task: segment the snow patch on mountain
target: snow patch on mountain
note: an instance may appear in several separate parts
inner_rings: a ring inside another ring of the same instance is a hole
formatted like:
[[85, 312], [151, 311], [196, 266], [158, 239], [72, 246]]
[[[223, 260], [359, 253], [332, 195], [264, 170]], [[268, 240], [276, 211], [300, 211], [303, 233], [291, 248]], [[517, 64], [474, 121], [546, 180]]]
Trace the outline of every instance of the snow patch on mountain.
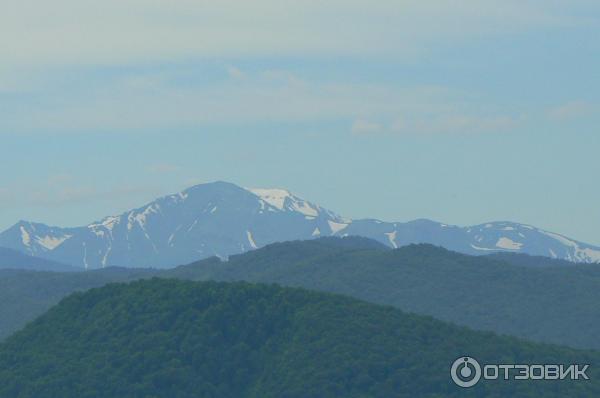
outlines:
[[584, 249], [580, 249], [581, 260], [585, 262], [589, 262], [600, 263], [600, 250], [596, 250], [588, 248]]
[[108, 229], [106, 230], [112, 231], [120, 222], [121, 218], [117, 216], [110, 216], [105, 218], [98, 223], [94, 223], [88, 226], [88, 228], [93, 229], [97, 229], [102, 227]]
[[493, 252], [497, 251], [497, 249], [489, 248], [480, 247], [473, 244], [471, 244], [470, 247], [478, 251], [482, 251]]
[[566, 258], [570, 261], [579, 262], [593, 262], [595, 263], [600, 262], [600, 250], [595, 249], [587, 247], [581, 247], [579, 243], [569, 239], [564, 236], [554, 233], [546, 231], [540, 230], [538, 231], [545, 235], [546, 235], [555, 239], [565, 246], [570, 247], [573, 253], [569, 253]]
[[285, 200], [292, 196], [290, 192], [286, 190], [280, 189], [270, 189], [254, 188], [248, 190], [253, 193], [262, 199], [266, 202], [280, 210], [284, 209]]
[[248, 241], [251, 247], [254, 249], [258, 248], [258, 247], [255, 242], [252, 234], [250, 231], [246, 231]]
[[340, 217], [320, 207], [293, 194], [288, 190], [276, 188], [267, 189], [263, 188], [252, 188], [247, 190], [254, 194], [267, 203], [277, 209], [283, 211], [290, 211], [299, 213], [305, 216], [309, 220], [317, 218], [322, 214], [324, 214], [333, 218], [338, 218]]
[[540, 230], [540, 232], [557, 240], [563, 244], [564, 245], [574, 248], [578, 246], [575, 242], [561, 235], [554, 233]]
[[328, 224], [332, 232], [332, 234], [336, 234], [341, 231], [348, 227], [349, 224], [347, 223], [342, 223], [329, 220], [328, 219]]
[[385, 233], [391, 246], [396, 249], [398, 246], [396, 242], [396, 237], [397, 233], [396, 231], [392, 231], [394, 232]]
[[48, 250], [53, 250], [59, 246], [63, 243], [68, 239], [72, 237], [72, 235], [65, 235], [61, 237], [46, 236], [40, 237], [36, 237], [36, 241], [42, 246], [46, 248]]
[[523, 247], [523, 243], [516, 242], [506, 237], [502, 237], [496, 242], [496, 247], [507, 250], [519, 250]]
[[31, 244], [31, 237], [27, 230], [22, 226], [20, 227], [22, 242], [24, 245], [29, 247]]

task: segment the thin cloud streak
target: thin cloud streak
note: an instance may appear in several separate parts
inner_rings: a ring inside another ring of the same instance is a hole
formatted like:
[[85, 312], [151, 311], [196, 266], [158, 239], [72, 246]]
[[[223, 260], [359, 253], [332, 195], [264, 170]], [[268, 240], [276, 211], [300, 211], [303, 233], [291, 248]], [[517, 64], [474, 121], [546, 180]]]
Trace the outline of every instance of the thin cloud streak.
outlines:
[[92, 203], [105, 202], [119, 202], [124, 199], [137, 198], [140, 196], [147, 196], [151, 197], [159, 195], [162, 192], [157, 187], [145, 186], [116, 186], [105, 189], [100, 189], [97, 187], [89, 184], [72, 182], [67, 184], [25, 185], [12, 186], [6, 188], [0, 189], [0, 207], [5, 209], [16, 208], [20, 208], [25, 206], [47, 208], [58, 208], [68, 206], [83, 204], [88, 205]]
[[[172, 82], [169, 76], [164, 74], [131, 76], [106, 82], [102, 81], [82, 94], [78, 93], [51, 93], [25, 109], [0, 110], [0, 132], [23, 131], [58, 131], [66, 133], [79, 133], [87, 131], [144, 131], [159, 128], [191, 128], [213, 124], [236, 125], [277, 122], [355, 121], [351, 129], [353, 134], [378, 133], [389, 131], [396, 133], [426, 133], [507, 129], [513, 125], [510, 116], [504, 115], [500, 109], [482, 105], [478, 97], [443, 87], [430, 86], [396, 87], [382, 84], [334, 83], [310, 81], [285, 70], [268, 70], [252, 74], [245, 73], [242, 80], [236, 77], [204, 86], [183, 86]], [[397, 121], [403, 118], [407, 119], [402, 125]]]
[[522, 0], [491, 0], [463, 3], [447, 0], [425, 2], [413, 0], [382, 0], [375, 3], [363, 0], [333, 0], [326, 2], [311, 0], [300, 2], [289, 0], [260, 0], [252, 2], [240, 2], [235, 0], [209, 1], [175, 0], [169, 1], [113, 0], [94, 2], [87, 0], [61, 0], [53, 2], [22, 0], [4, 8], [0, 18], [3, 33], [0, 37], [0, 64], [13, 66], [106, 65], [196, 57], [230, 57], [336, 55], [375, 55], [413, 57], [432, 44], [452, 44], [475, 37], [520, 32], [531, 30], [570, 26], [581, 22], [583, 17], [569, 13], [575, 5], [585, 8], [586, 2], [559, 0], [551, 3]]
[[553, 108], [548, 111], [548, 114], [551, 119], [561, 121], [565, 121], [582, 118], [592, 114], [600, 112], [600, 106], [592, 104], [588, 102], [582, 101], [572, 101]]

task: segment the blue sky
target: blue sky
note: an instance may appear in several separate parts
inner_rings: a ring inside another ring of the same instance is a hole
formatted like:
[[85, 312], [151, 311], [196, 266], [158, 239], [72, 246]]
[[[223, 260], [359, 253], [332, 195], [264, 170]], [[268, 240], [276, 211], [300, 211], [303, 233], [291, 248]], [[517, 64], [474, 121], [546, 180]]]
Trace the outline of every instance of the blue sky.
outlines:
[[460, 225], [506, 220], [528, 223], [600, 246], [599, 170], [600, 166], [600, 5], [595, 1], [476, 1], [459, 4], [449, 1], [362, 1], [300, 2], [261, 0], [255, 2], [151, 1], [129, 0], [98, 3], [67, 0], [42, 5], [26, 0], [0, 15], [0, 62], [0, 230], [23, 218], [63, 226], [82, 225], [200, 182], [225, 180], [249, 187], [283, 187], [347, 216], [403, 221], [424, 217]]

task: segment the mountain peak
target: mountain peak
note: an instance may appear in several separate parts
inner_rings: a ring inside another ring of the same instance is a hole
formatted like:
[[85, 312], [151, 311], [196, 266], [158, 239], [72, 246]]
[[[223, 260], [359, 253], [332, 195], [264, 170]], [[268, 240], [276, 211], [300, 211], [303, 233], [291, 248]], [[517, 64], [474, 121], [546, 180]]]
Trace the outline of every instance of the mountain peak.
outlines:
[[301, 199], [296, 197], [289, 191], [285, 189], [277, 188], [251, 188], [247, 190], [264, 200], [271, 205], [282, 211], [285, 207], [285, 203], [286, 199], [290, 198], [297, 199]]
[[262, 200], [272, 206], [280, 210], [299, 213], [308, 219], [324, 218], [329, 220], [334, 223], [349, 223], [352, 221], [341, 217], [335, 213], [307, 200], [297, 196], [288, 190], [279, 188], [249, 188], [247, 190], [257, 196]]
[[218, 181], [209, 182], [197, 184], [186, 189], [181, 193], [190, 193], [198, 191], [213, 190], [226, 190], [243, 191], [244, 189], [237, 185], [233, 183], [218, 180]]

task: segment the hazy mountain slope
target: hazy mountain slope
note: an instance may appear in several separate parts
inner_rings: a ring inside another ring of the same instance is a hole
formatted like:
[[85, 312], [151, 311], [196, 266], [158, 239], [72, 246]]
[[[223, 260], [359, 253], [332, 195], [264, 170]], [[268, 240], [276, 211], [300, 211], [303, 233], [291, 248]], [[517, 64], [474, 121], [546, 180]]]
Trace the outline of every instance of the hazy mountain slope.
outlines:
[[[255, 252], [231, 257], [227, 263], [217, 264], [199, 263], [171, 271], [172, 274], [191, 279], [214, 279], [227, 281], [240, 280], [296, 286], [344, 294], [376, 303], [393, 305], [405, 310], [427, 315], [474, 328], [518, 336], [534, 340], [569, 345], [575, 347], [600, 349], [600, 266], [583, 264], [560, 267], [540, 264], [536, 267], [514, 265], [488, 257], [462, 255], [428, 245], [410, 246], [392, 251], [376, 251], [368, 250], [319, 253], [310, 242], [274, 244]], [[299, 251], [303, 244], [306, 255], [303, 259], [283, 261], [279, 260], [288, 251]]]
[[[111, 282], [130, 281], [136, 279], [157, 276], [175, 277], [183, 279], [197, 278], [209, 280], [215, 269], [219, 269], [223, 263], [217, 257], [203, 260], [201, 268], [195, 265], [191, 267], [191, 272], [184, 266], [167, 272], [149, 269], [135, 269], [111, 267], [88, 272], [70, 273], [38, 272], [0, 269], [0, 340], [21, 328], [27, 323], [43, 313], [63, 298], [74, 291], [85, 290], [95, 287], [99, 287]], [[374, 241], [362, 238], [324, 238], [308, 243], [296, 242], [289, 246], [285, 246], [278, 254], [279, 261], [290, 264], [312, 257], [326, 255], [332, 255], [349, 250], [375, 249], [386, 250], [386, 247]], [[246, 256], [262, 256], [262, 250], [245, 253]]]
[[57, 271], [76, 271], [81, 269], [79, 268], [47, 260], [37, 257], [26, 255], [15, 250], [0, 247], [0, 269], [27, 269], [34, 270]]
[[68, 228], [52, 227], [39, 223], [35, 223], [24, 221], [19, 221], [18, 223], [0, 234], [0, 247], [11, 248], [30, 255], [43, 257], [47, 256], [66, 241], [83, 231], [83, 228]]
[[[532, 397], [597, 396], [600, 392], [600, 377], [594, 365], [600, 363], [600, 354], [532, 344], [510, 338], [472, 331], [431, 319], [342, 297], [307, 291], [263, 285], [200, 283], [155, 279], [126, 285], [114, 285], [71, 296], [0, 346], [0, 395], [15, 398], [64, 397], [199, 397], [320, 397], [424, 397], [493, 396]], [[451, 384], [449, 365], [464, 352], [485, 362], [502, 363], [592, 363], [588, 382], [483, 382], [467, 392]]]
[[225, 257], [244, 252], [276, 242], [292, 240], [303, 240], [327, 236], [344, 236], [355, 235], [367, 237], [394, 248], [416, 243], [429, 243], [467, 254], [487, 254], [499, 251], [551, 257], [576, 262], [600, 262], [600, 248], [578, 242], [560, 235], [517, 223], [498, 222], [469, 227], [451, 226], [427, 220], [418, 220], [405, 223], [392, 223], [369, 219], [352, 220], [341, 217], [330, 211], [281, 189], [245, 189], [229, 183], [217, 182], [195, 186], [178, 194], [166, 196], [139, 208], [78, 228], [60, 228], [22, 221], [0, 234], [0, 246], [88, 269], [110, 266], [145, 267], [169, 267], [213, 256]]
[[153, 275], [152, 271], [112, 268], [108, 268], [99, 271], [62, 273], [54, 272], [44, 272], [17, 270], [0, 270], [0, 340], [15, 332], [57, 303], [66, 296], [76, 291], [102, 286], [110, 282], [125, 281], [137, 279], [145, 275]]
[[376, 240], [395, 248], [412, 244], [427, 243], [439, 246], [462, 253], [476, 255], [488, 254], [496, 252], [523, 253], [536, 256], [542, 256], [567, 260], [573, 262], [600, 262], [600, 248], [576, 241], [560, 235], [546, 231], [527, 225], [509, 222], [493, 222], [475, 226], [461, 227], [448, 225], [428, 220], [417, 220], [405, 223], [390, 223], [373, 220], [358, 220], [351, 223], [337, 234], [365, 236]]
[[534, 340], [600, 350], [600, 267], [593, 265], [552, 266], [553, 260], [540, 257], [538, 265], [517, 266], [485, 256], [466, 256], [430, 246], [413, 246], [391, 251], [369, 240], [352, 238], [338, 239], [324, 239], [275, 244], [231, 258], [226, 263], [213, 258], [167, 271], [108, 269], [75, 275], [8, 271], [0, 271], [0, 337], [18, 329], [71, 291], [101, 285], [107, 282], [158, 275], [183, 279], [235, 281], [243, 280], [305, 287], [311, 289], [341, 293], [377, 303], [393, 305], [405, 310], [429, 315], [473, 328], [510, 334]]
[[509, 263], [514, 265], [534, 267], [570, 267], [574, 263], [567, 260], [557, 259], [540, 256], [535, 256], [518, 253], [510, 253], [502, 252], [500, 253], [494, 253], [487, 256], [487, 257]]

